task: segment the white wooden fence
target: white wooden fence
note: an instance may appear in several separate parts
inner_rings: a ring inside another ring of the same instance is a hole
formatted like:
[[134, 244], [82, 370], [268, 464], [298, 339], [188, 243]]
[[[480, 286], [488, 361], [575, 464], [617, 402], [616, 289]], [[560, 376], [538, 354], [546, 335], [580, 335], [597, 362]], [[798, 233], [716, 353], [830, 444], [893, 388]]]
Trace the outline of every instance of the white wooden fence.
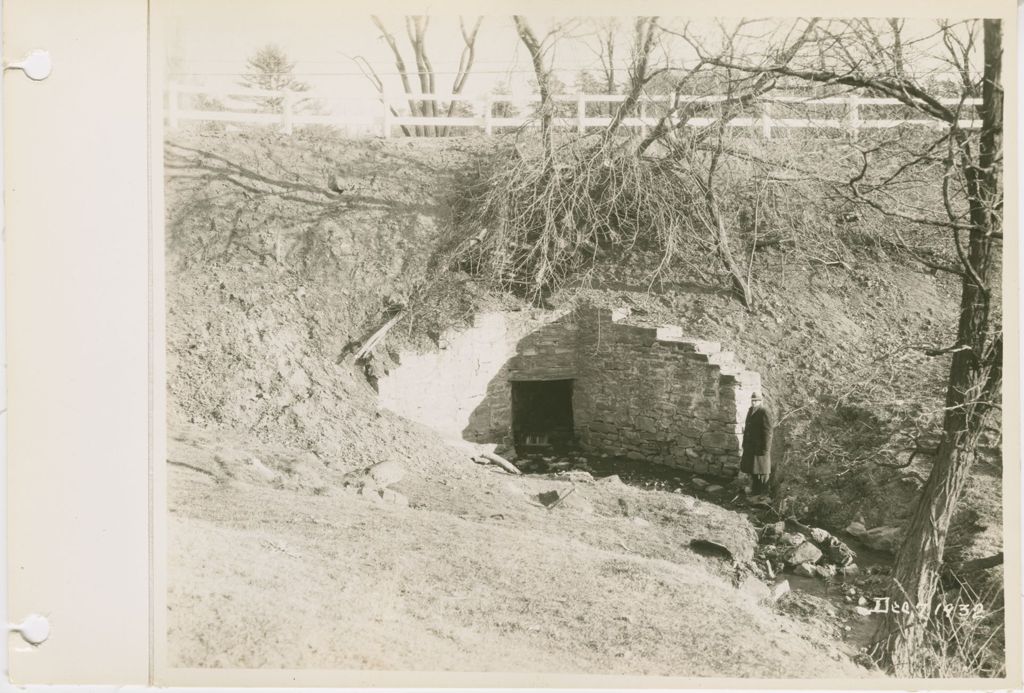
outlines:
[[[167, 91], [166, 125], [174, 131], [184, 122], [215, 122], [264, 125], [277, 125], [288, 135], [298, 126], [319, 124], [340, 127], [351, 137], [365, 132], [391, 138], [396, 128], [478, 128], [489, 136], [498, 128], [538, 127], [539, 120], [534, 113], [514, 115], [495, 115], [495, 106], [504, 103], [523, 111], [540, 102], [540, 96], [467, 96], [446, 94], [424, 95], [385, 95], [374, 99], [341, 97], [323, 92], [274, 91], [242, 88], [221, 89], [171, 84]], [[907, 107], [896, 99], [863, 97], [852, 93], [841, 97], [813, 97], [773, 94], [760, 98], [760, 115], [733, 117], [726, 126], [752, 129], [768, 139], [777, 128], [812, 128], [828, 130], [844, 130], [854, 136], [859, 130], [889, 128], [907, 125], [935, 128], [947, 127], [936, 119], [862, 118], [864, 107]], [[553, 96], [554, 102], [575, 104], [573, 116], [560, 115], [553, 118], [553, 126], [585, 133], [587, 129], [606, 127], [612, 120], [610, 115], [588, 116], [588, 104], [621, 103], [626, 97], [622, 95], [575, 94]], [[656, 125], [675, 96], [644, 96], [637, 105], [637, 116], [623, 118], [622, 127], [647, 129]], [[405, 114], [409, 101], [417, 103], [435, 102], [440, 110], [447, 110], [447, 103], [466, 103], [473, 115], [429, 116]], [[329, 114], [302, 112], [302, 103], [360, 104], [362, 114], [336, 110]], [[844, 112], [843, 117], [794, 117], [800, 107], [811, 108], [815, 106], [832, 106]], [[217, 109], [182, 108], [182, 95], [203, 95], [216, 99]], [[724, 101], [726, 96], [680, 96], [679, 100], [697, 103], [712, 103]], [[710, 117], [692, 117], [687, 120], [686, 126], [702, 127], [716, 121]], [[967, 129], [980, 128], [980, 119], [968, 118], [959, 121], [960, 127]], [[981, 99], [968, 99], [963, 102], [965, 115], [971, 115]], [[260, 112], [261, 103], [275, 105], [274, 112]], [[953, 107], [961, 102], [957, 99], [942, 99], [942, 103]], [[378, 116], [363, 115], [376, 109]]]

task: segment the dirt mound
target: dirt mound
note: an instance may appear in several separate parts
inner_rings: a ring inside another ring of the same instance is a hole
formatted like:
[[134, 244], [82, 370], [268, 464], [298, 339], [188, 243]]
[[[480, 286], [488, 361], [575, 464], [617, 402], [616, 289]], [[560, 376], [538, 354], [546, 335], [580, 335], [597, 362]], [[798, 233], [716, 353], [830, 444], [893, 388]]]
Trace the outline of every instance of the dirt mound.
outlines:
[[[393, 142], [287, 138], [271, 133], [195, 137], [167, 143], [167, 315], [168, 401], [171, 426], [194, 425], [248, 432], [261, 440], [307, 449], [326, 465], [353, 468], [391, 458], [422, 458], [423, 432], [376, 408], [374, 392], [361, 371], [351, 363], [351, 348], [377, 326], [388, 307], [413, 303], [425, 280], [431, 256], [440, 242], [437, 221], [446, 215], [445, 196], [451, 194], [451, 180], [476, 153], [471, 147]], [[428, 341], [438, 320], [457, 320], [473, 307], [455, 279], [451, 287], [439, 287], [433, 311], [416, 311], [388, 338], [393, 346]]]

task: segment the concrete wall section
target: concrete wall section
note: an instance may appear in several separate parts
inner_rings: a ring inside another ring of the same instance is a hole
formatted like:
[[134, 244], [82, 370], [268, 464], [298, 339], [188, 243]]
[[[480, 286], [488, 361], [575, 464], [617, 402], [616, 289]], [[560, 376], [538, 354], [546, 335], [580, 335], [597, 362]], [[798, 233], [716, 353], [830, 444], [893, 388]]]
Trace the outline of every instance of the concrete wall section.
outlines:
[[424, 424], [450, 437], [481, 442], [509, 442], [511, 427], [511, 381], [575, 378], [575, 326], [567, 312], [553, 314], [538, 312], [528, 313], [495, 312], [478, 314], [470, 328], [448, 331], [440, 337], [437, 351], [423, 353], [409, 351], [401, 353], [397, 364], [377, 383], [381, 406], [410, 419]]

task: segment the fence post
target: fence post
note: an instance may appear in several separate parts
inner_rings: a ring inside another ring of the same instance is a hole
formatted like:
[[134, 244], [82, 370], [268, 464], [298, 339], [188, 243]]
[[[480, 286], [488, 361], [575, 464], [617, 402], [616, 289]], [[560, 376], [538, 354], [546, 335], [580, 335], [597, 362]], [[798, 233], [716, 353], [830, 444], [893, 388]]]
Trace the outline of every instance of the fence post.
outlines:
[[771, 139], [772, 134], [771, 103], [770, 101], [764, 101], [762, 105], [761, 123], [762, 135], [767, 139]]
[[386, 96], [382, 93], [381, 97], [381, 101], [383, 109], [382, 128], [382, 136], [385, 138], [390, 138], [392, 127], [392, 117], [389, 103]]
[[850, 133], [853, 140], [857, 139], [861, 124], [859, 112], [859, 98], [857, 94], [851, 93], [848, 98], [848, 112]]
[[484, 100], [482, 105], [484, 110], [483, 115], [483, 120], [484, 134], [488, 136], [493, 134], [492, 114], [493, 108], [492, 98], [491, 95], [487, 95]]
[[178, 115], [179, 107], [179, 92], [177, 83], [173, 83], [169, 85], [168, 94], [168, 125], [170, 129], [175, 130], [179, 127], [179, 119]]
[[293, 121], [294, 93], [286, 88], [282, 101], [282, 132], [287, 135], [293, 134]]
[[645, 138], [648, 134], [648, 128], [646, 122], [646, 98], [641, 97], [638, 104], [638, 116], [641, 122], [640, 129], [641, 138]]
[[586, 116], [586, 102], [585, 95], [581, 93], [578, 95], [577, 104], [577, 132], [582, 135], [585, 131], [584, 120]]

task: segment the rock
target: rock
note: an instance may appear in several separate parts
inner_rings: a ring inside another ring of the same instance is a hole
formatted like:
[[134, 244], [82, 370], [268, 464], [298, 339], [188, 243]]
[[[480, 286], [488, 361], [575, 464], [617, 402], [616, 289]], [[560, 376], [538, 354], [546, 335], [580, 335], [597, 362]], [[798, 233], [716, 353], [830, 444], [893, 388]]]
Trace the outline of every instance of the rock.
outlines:
[[723, 490], [723, 487], [720, 485], [709, 485], [704, 490], [708, 493], [717, 493]]
[[860, 521], [854, 521], [847, 526], [844, 531], [852, 536], [859, 538], [867, 532], [866, 528]]
[[639, 516], [635, 516], [630, 519], [635, 525], [643, 527], [648, 527], [651, 523], [647, 520]]
[[690, 496], [685, 496], [680, 499], [680, 503], [679, 503], [683, 511], [688, 511], [692, 510], [696, 507], [697, 501], [694, 497]]
[[775, 523], [765, 525], [762, 529], [762, 537], [767, 540], [773, 540], [785, 533], [785, 521], [780, 521]]
[[599, 478], [598, 483], [612, 485], [624, 485], [619, 476], [614, 474], [600, 479]]
[[257, 474], [267, 481], [271, 481], [277, 478], [278, 474], [267, 466], [257, 457], [253, 457], [248, 460], [248, 464], [254, 469]]
[[815, 565], [814, 568], [816, 573], [819, 577], [827, 579], [835, 576], [836, 572], [836, 567], [830, 564], [823, 565]]
[[854, 612], [861, 616], [867, 617], [872, 613], [871, 610], [864, 606], [855, 606], [853, 609]]
[[709, 483], [703, 479], [699, 477], [694, 477], [690, 482], [699, 489], [703, 489], [709, 485]]
[[844, 576], [855, 576], [859, 574], [860, 570], [858, 566], [854, 562], [848, 565], [837, 569], [837, 573]]
[[797, 533], [782, 533], [777, 542], [779, 545], [793, 547], [798, 546], [806, 541], [802, 535]]
[[401, 507], [409, 507], [409, 502], [406, 496], [390, 489], [386, 489], [380, 490], [380, 497], [384, 503]]
[[400, 481], [405, 476], [405, 471], [400, 463], [392, 461], [388, 461], [373, 465], [366, 470], [366, 476], [373, 481], [376, 486], [380, 488], [385, 488]]
[[618, 504], [623, 514], [628, 517], [634, 517], [637, 513], [636, 505], [631, 500], [623, 498], [618, 498]]
[[765, 601], [770, 599], [771, 595], [771, 590], [763, 581], [752, 575], [748, 575], [739, 586], [739, 591], [752, 597], [757, 601]]
[[770, 587], [769, 598], [770, 602], [775, 602], [784, 595], [790, 592], [790, 586], [788, 580], [784, 579]]
[[359, 492], [360, 496], [375, 503], [379, 504], [383, 502], [380, 491], [368, 485], [362, 487]]
[[860, 606], [866, 606], [868, 602], [866, 598], [862, 596], [858, 598], [857, 603]]
[[792, 566], [796, 566], [803, 563], [815, 563], [822, 557], [822, 553], [812, 542], [805, 542], [795, 547], [787, 553], [784, 557], [786, 564]]
[[538, 492], [537, 501], [546, 506], [549, 506], [558, 501], [560, 497], [559, 491], [555, 490]]
[[343, 486], [354, 486], [361, 489], [366, 488], [377, 489], [384, 488], [399, 481], [404, 477], [405, 471], [401, 464], [392, 461], [388, 461], [369, 466], [363, 469], [354, 471], [343, 476]]
[[887, 527], [878, 527], [868, 530], [858, 538], [868, 547], [880, 551], [896, 552], [903, 540], [903, 529], [896, 527]]
[[823, 529], [817, 528], [811, 528], [810, 533], [813, 541], [819, 544], [825, 544], [831, 537], [830, 533]]
[[564, 478], [572, 482], [579, 483], [587, 483], [594, 482], [594, 477], [588, 472], [576, 469], [558, 473], [559, 478]]
[[815, 565], [806, 562], [798, 564], [793, 570], [794, 574], [806, 577], [816, 577], [817, 574], [815, 570]]
[[830, 537], [827, 545], [825, 548], [825, 552], [830, 562], [839, 566], [844, 566], [853, 563], [856, 554], [844, 543], [835, 537]]

